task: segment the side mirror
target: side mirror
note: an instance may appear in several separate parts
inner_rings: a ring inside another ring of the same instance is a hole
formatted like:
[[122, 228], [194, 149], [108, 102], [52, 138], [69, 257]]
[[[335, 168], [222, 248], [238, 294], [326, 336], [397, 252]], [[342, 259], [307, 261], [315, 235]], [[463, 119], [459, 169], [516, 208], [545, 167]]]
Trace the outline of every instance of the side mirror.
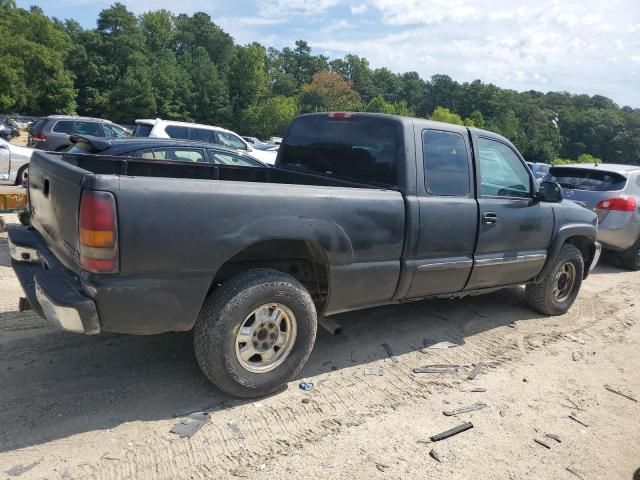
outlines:
[[561, 202], [563, 199], [563, 195], [561, 186], [555, 182], [544, 181], [540, 183], [537, 198], [542, 201], [546, 202], [555, 203]]

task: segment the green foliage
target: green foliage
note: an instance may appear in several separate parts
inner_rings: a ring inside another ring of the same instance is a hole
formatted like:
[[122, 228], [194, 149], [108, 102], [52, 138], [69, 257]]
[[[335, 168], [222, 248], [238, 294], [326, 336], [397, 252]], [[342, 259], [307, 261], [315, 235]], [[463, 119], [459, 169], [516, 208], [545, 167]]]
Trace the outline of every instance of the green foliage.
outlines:
[[350, 54], [334, 59], [314, 54], [310, 45], [302, 39], [283, 49], [267, 48], [257, 43], [239, 47], [205, 12], [175, 15], [166, 10], [149, 11], [137, 16], [118, 2], [100, 12], [95, 29], [85, 29], [77, 21], [47, 18], [37, 6], [27, 10], [17, 7], [15, 0], [0, 0], [0, 47], [0, 111], [30, 114], [75, 113], [103, 117], [129, 124], [139, 117], [158, 117], [206, 123], [235, 129], [238, 133], [262, 136], [282, 135], [286, 125], [298, 111], [352, 110], [421, 117], [491, 130], [503, 135], [513, 142], [529, 162], [591, 162], [640, 163], [640, 108], [619, 107], [605, 96], [572, 95], [566, 92], [518, 92], [478, 81], [460, 83], [441, 73], [424, 80], [417, 72], [397, 74], [386, 68], [372, 68], [366, 58]]
[[602, 163], [601, 159], [587, 153], [583, 153], [575, 160], [563, 158], [556, 158], [549, 162], [553, 165], [562, 165], [579, 163], [592, 164], [597, 164]]

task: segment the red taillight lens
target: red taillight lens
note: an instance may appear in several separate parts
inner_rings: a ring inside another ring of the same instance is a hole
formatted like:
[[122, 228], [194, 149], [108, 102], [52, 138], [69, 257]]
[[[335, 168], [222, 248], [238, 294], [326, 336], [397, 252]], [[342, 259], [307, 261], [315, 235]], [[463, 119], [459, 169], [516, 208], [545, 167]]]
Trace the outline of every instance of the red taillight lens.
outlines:
[[32, 138], [35, 139], [42, 140], [46, 140], [47, 136], [42, 133], [40, 133], [32, 135]]
[[339, 120], [350, 119], [354, 117], [356, 113], [342, 112], [331, 112], [328, 114], [329, 118]]
[[601, 201], [597, 204], [596, 208], [602, 210], [631, 212], [636, 210], [637, 206], [636, 198], [632, 197], [626, 196], [619, 197], [607, 199]]
[[80, 263], [86, 270], [96, 273], [112, 273], [118, 271], [117, 240], [117, 214], [115, 200], [112, 194], [108, 192], [85, 190], [82, 194], [80, 205], [79, 220], [80, 254]]

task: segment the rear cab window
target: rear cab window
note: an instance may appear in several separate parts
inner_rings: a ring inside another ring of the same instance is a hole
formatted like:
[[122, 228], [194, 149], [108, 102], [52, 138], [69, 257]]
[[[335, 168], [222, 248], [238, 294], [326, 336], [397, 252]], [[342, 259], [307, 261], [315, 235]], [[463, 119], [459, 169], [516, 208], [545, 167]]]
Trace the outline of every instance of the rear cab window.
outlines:
[[396, 129], [394, 125], [369, 118], [359, 117], [356, 113], [352, 118], [338, 119], [322, 115], [300, 117], [293, 122], [284, 141], [280, 147], [277, 167], [330, 176], [338, 178], [388, 187], [396, 187], [398, 183], [398, 167]]
[[619, 191], [624, 189], [627, 181], [625, 176], [617, 173], [591, 169], [560, 167], [552, 167], [545, 180], [559, 183], [562, 187], [575, 190], [594, 191]]

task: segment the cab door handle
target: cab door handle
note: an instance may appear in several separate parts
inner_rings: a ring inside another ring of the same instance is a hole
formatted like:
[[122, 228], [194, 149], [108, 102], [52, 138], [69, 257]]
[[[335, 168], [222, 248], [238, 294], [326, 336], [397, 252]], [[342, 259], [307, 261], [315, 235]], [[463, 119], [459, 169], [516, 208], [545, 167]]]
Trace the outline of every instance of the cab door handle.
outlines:
[[494, 212], [486, 212], [482, 214], [482, 223], [485, 224], [493, 224], [497, 223], [498, 218], [496, 213]]

